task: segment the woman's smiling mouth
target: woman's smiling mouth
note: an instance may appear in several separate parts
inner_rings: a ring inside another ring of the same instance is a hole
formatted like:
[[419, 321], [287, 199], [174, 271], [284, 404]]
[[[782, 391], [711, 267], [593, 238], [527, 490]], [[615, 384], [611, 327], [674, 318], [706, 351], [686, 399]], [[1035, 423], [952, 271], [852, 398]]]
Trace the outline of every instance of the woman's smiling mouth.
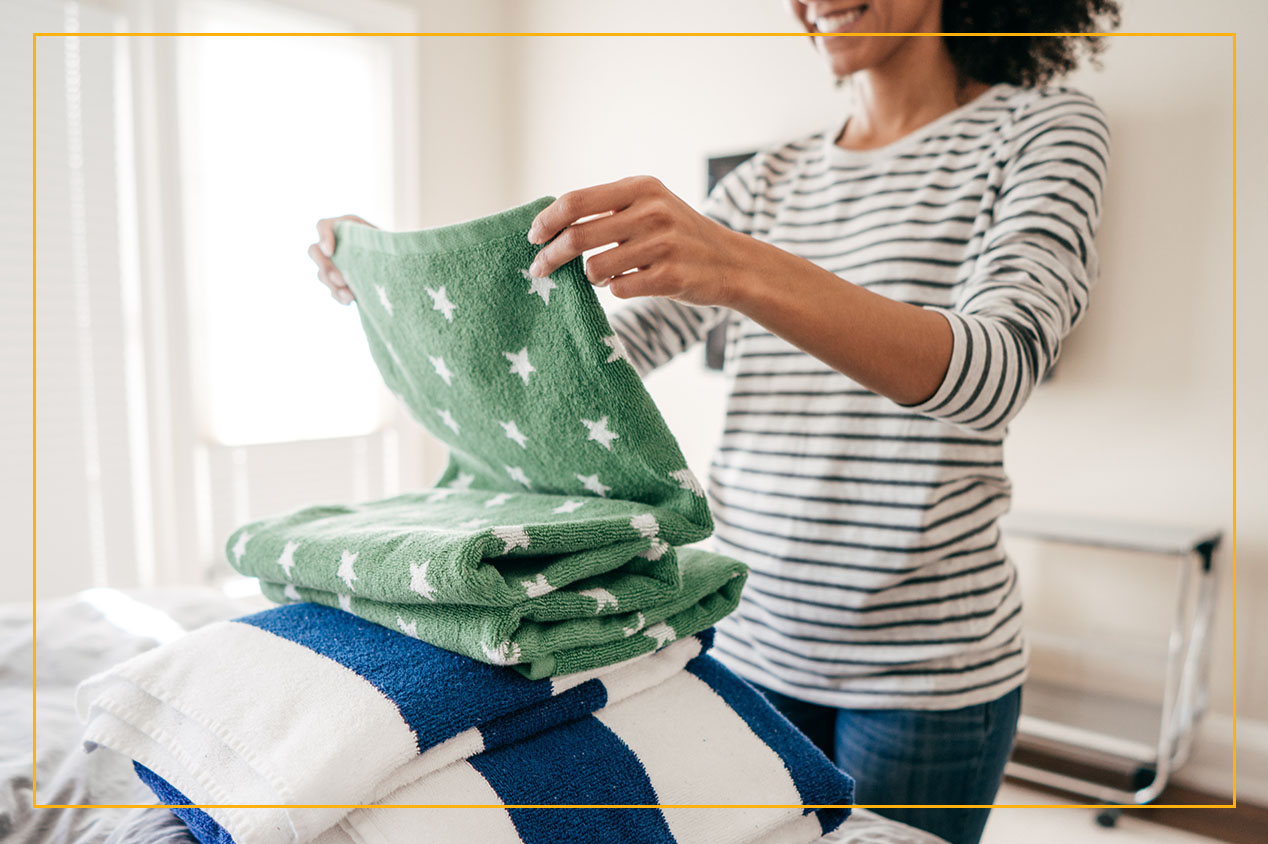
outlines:
[[815, 28], [820, 32], [828, 33], [833, 32], [842, 32], [859, 20], [869, 7], [865, 4], [817, 17], [814, 21]]

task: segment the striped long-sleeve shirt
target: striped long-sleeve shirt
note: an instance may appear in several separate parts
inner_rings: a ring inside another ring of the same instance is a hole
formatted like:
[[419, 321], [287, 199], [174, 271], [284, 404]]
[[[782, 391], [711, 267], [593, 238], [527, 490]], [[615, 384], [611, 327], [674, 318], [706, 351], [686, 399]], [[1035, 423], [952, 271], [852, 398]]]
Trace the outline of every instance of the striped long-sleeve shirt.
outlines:
[[997, 520], [1010, 506], [1010, 484], [1003, 465], [1003, 435], [1033, 388], [1057, 358], [1062, 340], [1085, 313], [1097, 270], [1094, 238], [1108, 164], [1108, 131], [1102, 112], [1088, 96], [1060, 87], [1027, 89], [1003, 84], [884, 148], [854, 152], [835, 145], [840, 126], [758, 154], [721, 180], [704, 210], [722, 224], [810, 260], [858, 286], [942, 313], [953, 331], [950, 368], [933, 396], [905, 407], [874, 393], [738, 313], [648, 298], [619, 311], [612, 319], [636, 366], [645, 373], [701, 339], [712, 325], [727, 319], [726, 371], [729, 381], [725, 428], [708, 476], [718, 549], [751, 565], [742, 605], [718, 627], [717, 652], [738, 674], [800, 699], [841, 707], [952, 709], [996, 699], [1021, 683], [1027, 666], [1016, 572], [1002, 545]]

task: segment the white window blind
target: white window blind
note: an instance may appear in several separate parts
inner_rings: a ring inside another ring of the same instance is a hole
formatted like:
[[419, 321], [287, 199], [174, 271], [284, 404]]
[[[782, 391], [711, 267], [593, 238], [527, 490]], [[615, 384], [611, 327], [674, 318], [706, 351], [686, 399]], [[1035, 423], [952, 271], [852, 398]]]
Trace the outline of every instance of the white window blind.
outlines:
[[4, 268], [0, 290], [0, 325], [4, 354], [0, 356], [0, 386], [6, 398], [0, 405], [0, 506], [0, 529], [11, 538], [16, 559], [9, 578], [0, 581], [0, 600], [27, 598], [30, 592], [31, 530], [32, 317], [31, 284], [32, 255], [31, 238], [31, 139], [32, 125], [30, 96], [31, 32], [61, 24], [59, 5], [37, 0], [15, 0], [5, 10], [6, 23], [0, 48], [0, 107], [7, 118], [0, 121], [0, 149], [6, 152], [0, 159], [0, 258]]
[[[141, 385], [128, 382], [126, 360], [128, 324], [120, 265], [118, 123], [117, 78], [119, 42], [114, 38], [40, 37], [37, 56], [37, 237], [36, 241], [37, 371], [37, 544], [41, 592], [66, 592], [66, 585], [136, 584], [144, 575], [136, 534], [135, 483], [136, 454], [131, 444], [127, 405]], [[27, 39], [32, 31], [114, 30], [115, 15], [94, 6], [48, 0], [17, 4]], [[29, 185], [13, 185], [2, 193], [18, 200], [13, 210], [27, 225], [5, 226], [10, 232], [29, 229]], [[5, 365], [5, 388], [29, 396], [29, 377]], [[15, 439], [30, 432], [6, 413], [4, 435]], [[30, 323], [6, 336], [30, 344]], [[25, 307], [6, 308], [6, 318], [29, 311], [29, 294]], [[29, 440], [7, 453], [30, 454]], [[30, 74], [12, 73], [5, 80], [27, 80]], [[10, 114], [26, 111], [16, 103]], [[28, 49], [14, 56], [30, 59]]]
[[[413, 145], [415, 68], [412, 45], [352, 36], [330, 50], [316, 50], [319, 39], [268, 39], [235, 49], [242, 39], [198, 39], [41, 36], [38, 54], [38, 288], [38, 530], [40, 598], [89, 587], [205, 582], [225, 574], [223, 540], [242, 521], [325, 500], [352, 502], [422, 484], [424, 439], [405, 413], [385, 398], [352, 312], [324, 296], [304, 255], [316, 216], [354, 211], [385, 225], [410, 214], [417, 195], [416, 173], [404, 151]], [[413, 12], [378, 0], [353, 7], [321, 0], [245, 3], [234, 0], [134, 0], [124, 3], [17, 0], [5, 4], [2, 103], [14, 120], [0, 122], [5, 168], [0, 174], [0, 254], [7, 262], [0, 385], [13, 397], [31, 396], [30, 171], [30, 32], [189, 31], [185, 15], [205, 14], [198, 28], [222, 31], [410, 30]], [[31, 528], [31, 404], [6, 401], [0, 421], [5, 476], [3, 523], [25, 560]], [[347, 78], [345, 126], [322, 133], [322, 119], [306, 120], [314, 100], [304, 91], [325, 62]], [[30, 595], [24, 562], [15, 577], [0, 581], [0, 600], [23, 600]], [[290, 163], [334, 162], [325, 178], [304, 182]], [[236, 110], [240, 123], [212, 125]]]

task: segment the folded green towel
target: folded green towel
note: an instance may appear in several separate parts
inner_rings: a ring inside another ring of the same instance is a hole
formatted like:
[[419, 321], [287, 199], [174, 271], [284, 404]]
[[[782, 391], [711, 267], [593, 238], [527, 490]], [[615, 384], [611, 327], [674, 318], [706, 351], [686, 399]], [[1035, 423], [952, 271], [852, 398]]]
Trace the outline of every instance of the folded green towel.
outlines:
[[387, 383], [422, 424], [450, 447], [450, 461], [436, 488], [361, 505], [315, 507], [241, 527], [229, 540], [229, 560], [242, 572], [261, 578], [265, 594], [276, 601], [303, 600], [335, 606], [485, 662], [512, 664], [530, 677], [569, 673], [626, 659], [707, 628], [735, 608], [747, 570], [732, 559], [676, 546], [708, 537], [713, 523], [701, 488], [613, 332], [577, 259], [546, 279], [528, 278], [527, 269], [539, 248], [526, 241], [527, 227], [549, 198], [490, 217], [438, 229], [398, 234], [341, 222], [333, 259], [355, 294], [373, 358]]
[[675, 549], [669, 542], [684, 534], [658, 520], [658, 514], [671, 525], [677, 514], [631, 502], [585, 497], [437, 490], [359, 505], [310, 507], [279, 518], [245, 525], [231, 537], [230, 556], [239, 571], [260, 578], [265, 596], [280, 603], [299, 600], [334, 606], [484, 662], [512, 664], [532, 678], [590, 669], [634, 656], [709, 627], [736, 606], [746, 569], [735, 560], [694, 549]]

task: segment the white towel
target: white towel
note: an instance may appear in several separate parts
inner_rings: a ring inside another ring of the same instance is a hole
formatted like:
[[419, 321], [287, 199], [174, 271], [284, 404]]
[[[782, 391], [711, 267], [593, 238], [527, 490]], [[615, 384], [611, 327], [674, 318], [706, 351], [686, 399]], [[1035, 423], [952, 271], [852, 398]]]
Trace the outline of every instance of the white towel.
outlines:
[[[294, 604], [207, 627], [127, 661], [82, 683], [76, 697], [88, 749], [103, 745], [136, 760], [196, 804], [369, 804], [447, 764], [580, 717], [665, 680], [706, 647], [699, 637], [688, 637], [657, 652], [600, 669], [538, 681], [454, 654], [338, 610], [309, 604]], [[208, 808], [211, 820], [242, 844], [305, 844], [338, 822], [349, 810], [336, 808], [303, 810]]]

